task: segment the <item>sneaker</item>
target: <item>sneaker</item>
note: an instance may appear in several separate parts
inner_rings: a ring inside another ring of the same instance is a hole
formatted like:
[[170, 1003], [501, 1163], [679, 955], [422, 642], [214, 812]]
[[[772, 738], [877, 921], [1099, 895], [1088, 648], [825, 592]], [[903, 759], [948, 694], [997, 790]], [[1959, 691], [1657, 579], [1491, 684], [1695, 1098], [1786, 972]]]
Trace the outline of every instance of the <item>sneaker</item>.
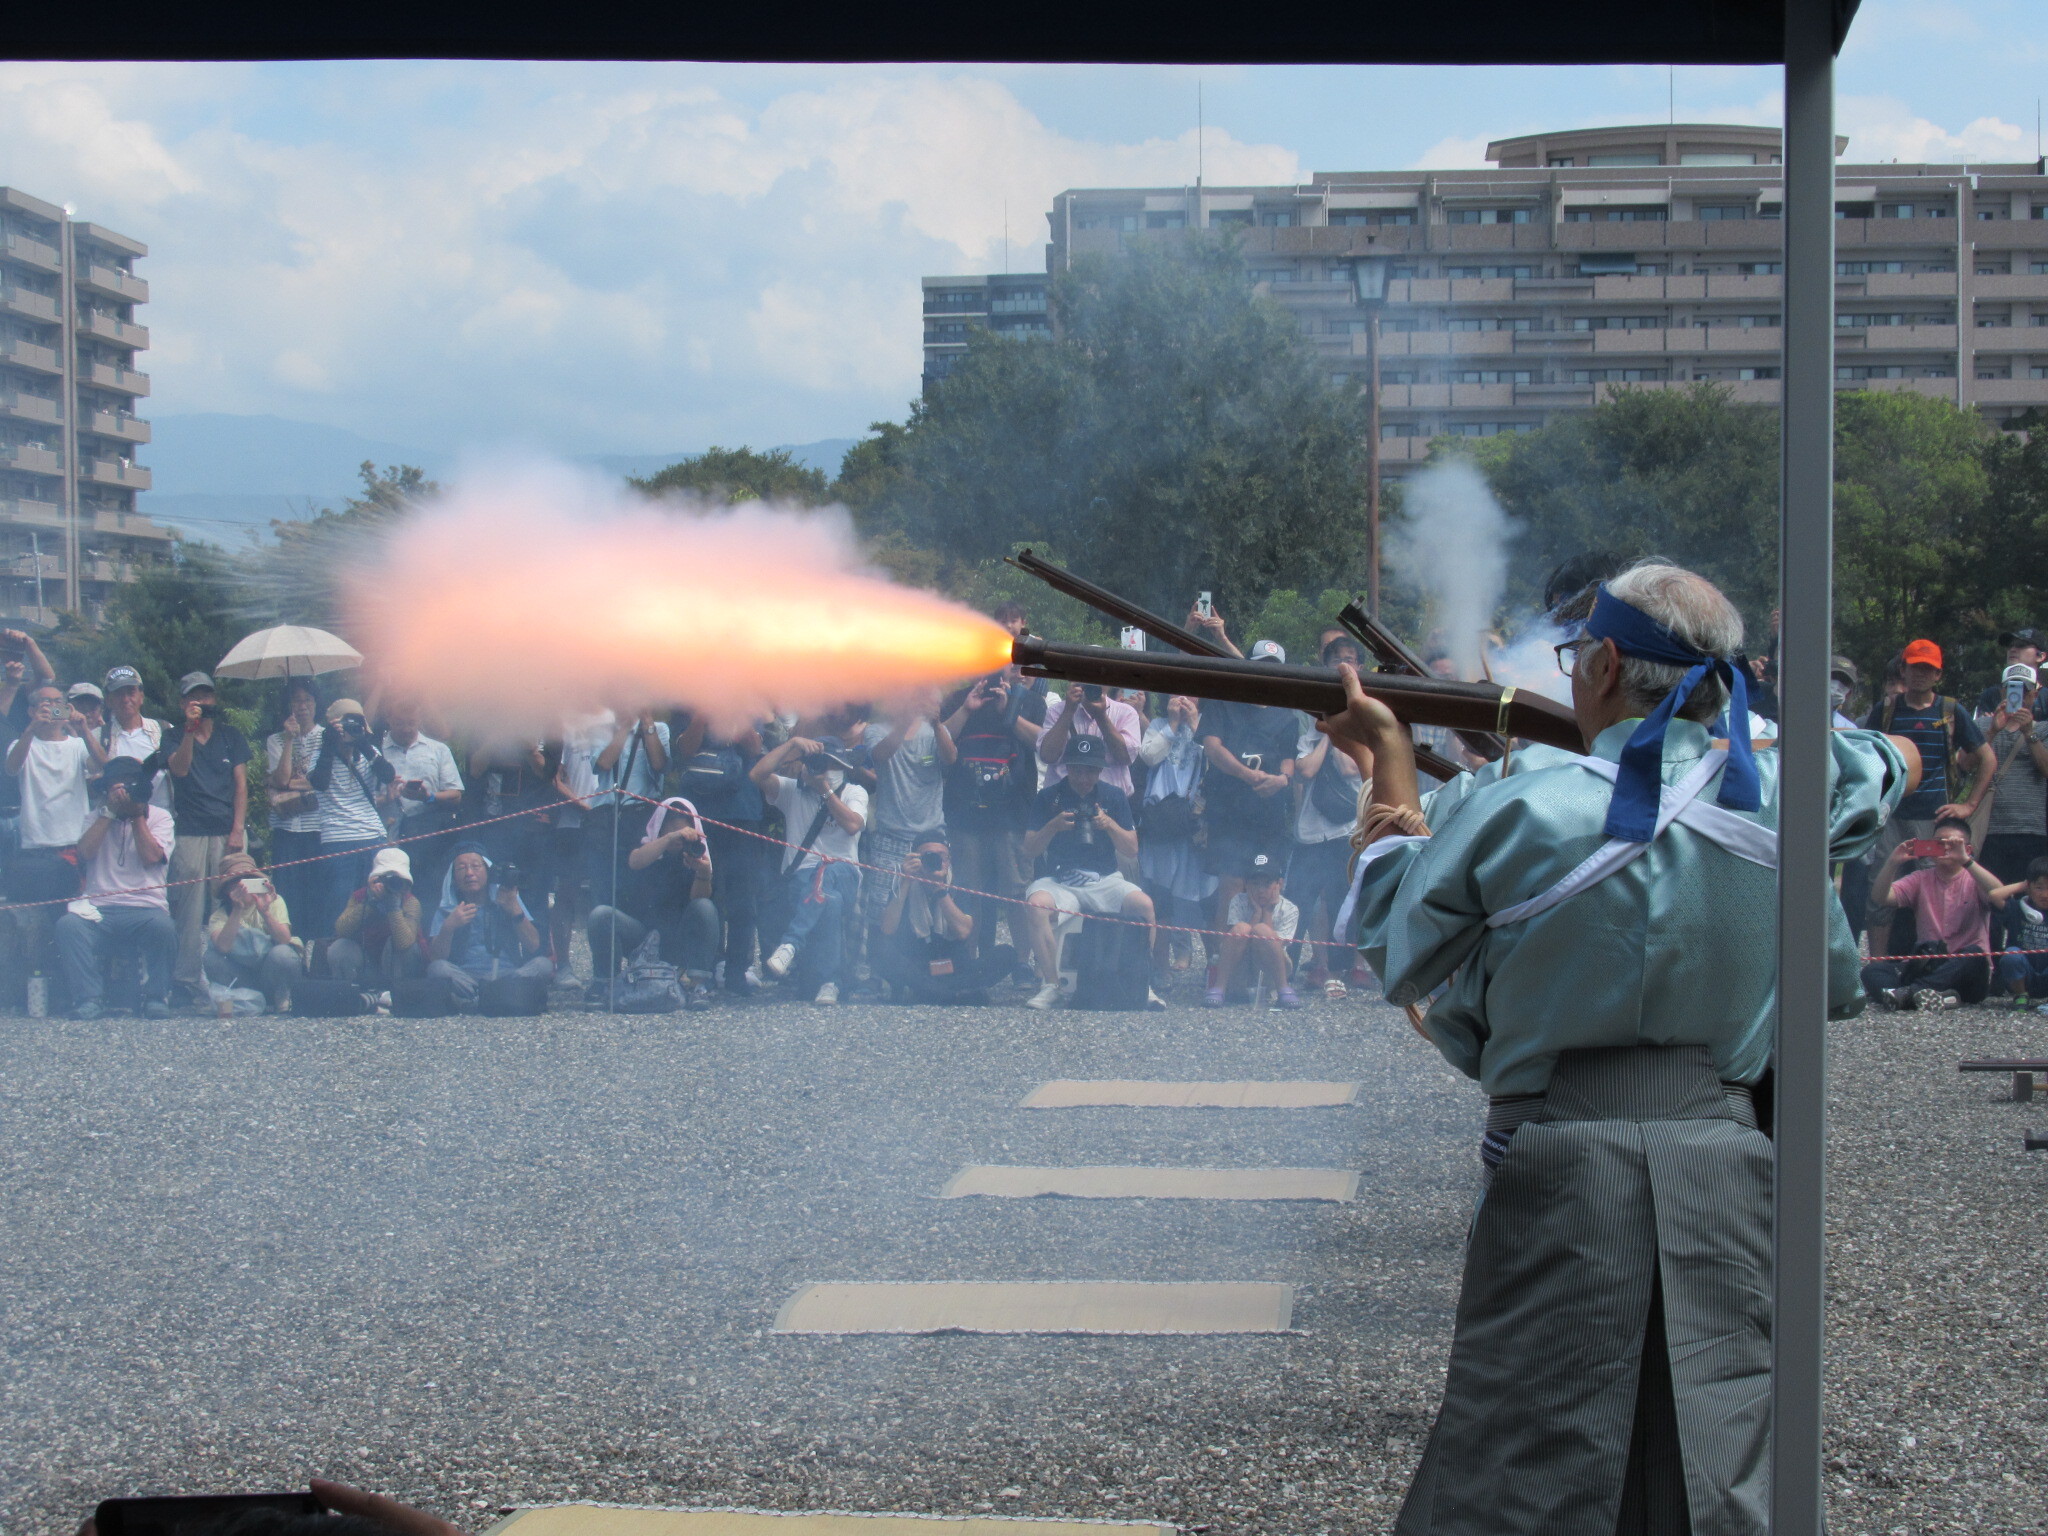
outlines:
[[85, 1002], [78, 1005], [72, 1009], [71, 1016], [74, 1020], [83, 1021], [97, 1020], [105, 1015], [106, 1011], [104, 1005], [98, 1002]]
[[1344, 981], [1332, 975], [1323, 983], [1323, 993], [1326, 999], [1332, 1001], [1345, 1000], [1348, 996], [1348, 990]]
[[748, 966], [742, 974], [738, 985], [731, 989], [738, 995], [749, 996], [759, 993], [764, 985], [757, 967]]
[[1282, 986], [1272, 1006], [1276, 1010], [1296, 1010], [1304, 1006], [1302, 999], [1292, 986]]
[[1954, 992], [1939, 991], [1929, 988], [1918, 988], [1912, 992], [1912, 1006], [1922, 1012], [1937, 1012], [1959, 1006], [1959, 999]]
[[839, 1001], [839, 988], [835, 982], [825, 982], [819, 989], [814, 999], [814, 1004], [827, 1006], [837, 1005]]
[[1061, 990], [1059, 982], [1055, 981], [1043, 984], [1025, 1003], [1026, 1007], [1040, 1010], [1052, 1008], [1059, 1002]]
[[1225, 1006], [1225, 998], [1223, 989], [1219, 987], [1210, 987], [1205, 991], [1204, 1000], [1204, 1007], [1219, 1008]]
[[684, 1004], [686, 1011], [698, 1012], [711, 1010], [713, 1006], [708, 987], [698, 986], [689, 989], [685, 994]]
[[141, 1011], [142, 1017], [153, 1020], [161, 1020], [171, 1018], [171, 1008], [167, 1002], [160, 1000], [151, 1000], [143, 1003]]
[[1145, 1006], [1148, 1011], [1165, 1011], [1168, 1005], [1155, 989], [1148, 987], [1147, 1001]]
[[767, 976], [778, 981], [784, 978], [795, 958], [795, 947], [787, 942], [777, 947], [764, 963], [762, 967]]
[[1889, 1010], [1896, 1011], [1911, 1011], [1918, 1006], [1910, 989], [1903, 987], [1890, 989], [1882, 989], [1879, 994], [1880, 999]]

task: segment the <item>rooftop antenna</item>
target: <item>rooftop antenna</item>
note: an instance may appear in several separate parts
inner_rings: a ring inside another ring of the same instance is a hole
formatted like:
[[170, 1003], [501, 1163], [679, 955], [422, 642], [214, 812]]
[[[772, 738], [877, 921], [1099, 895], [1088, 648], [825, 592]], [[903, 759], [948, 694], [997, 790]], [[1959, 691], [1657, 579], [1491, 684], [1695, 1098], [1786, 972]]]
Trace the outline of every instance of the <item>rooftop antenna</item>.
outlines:
[[1196, 186], [1199, 193], [1203, 185], [1204, 177], [1204, 129], [1203, 84], [1198, 78], [1197, 84], [1198, 102], [1198, 116], [1197, 147], [1198, 161]]
[[1010, 270], [1010, 230], [1007, 206], [1007, 195], [1003, 200], [1003, 215], [1004, 271], [1007, 276]]
[[1669, 124], [1675, 125], [1675, 65], [1668, 65], [1667, 70], [1667, 108]]

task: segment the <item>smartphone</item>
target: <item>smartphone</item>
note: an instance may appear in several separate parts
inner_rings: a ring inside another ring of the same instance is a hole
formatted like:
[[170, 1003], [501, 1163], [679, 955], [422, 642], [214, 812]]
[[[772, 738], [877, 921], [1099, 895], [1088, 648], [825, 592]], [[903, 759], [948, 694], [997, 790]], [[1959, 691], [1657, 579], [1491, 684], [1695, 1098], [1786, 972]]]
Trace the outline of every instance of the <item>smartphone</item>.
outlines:
[[1934, 839], [1909, 839], [1906, 844], [1911, 858], [1935, 858], [1940, 856], [1943, 851], [1940, 842]]
[[210, 1525], [248, 1510], [265, 1509], [296, 1516], [322, 1513], [322, 1507], [310, 1491], [289, 1493], [149, 1497], [104, 1500], [95, 1508], [94, 1523], [99, 1536], [179, 1536], [182, 1531], [202, 1523]]
[[1198, 614], [1205, 619], [1213, 617], [1212, 591], [1200, 591], [1197, 596], [1195, 607]]

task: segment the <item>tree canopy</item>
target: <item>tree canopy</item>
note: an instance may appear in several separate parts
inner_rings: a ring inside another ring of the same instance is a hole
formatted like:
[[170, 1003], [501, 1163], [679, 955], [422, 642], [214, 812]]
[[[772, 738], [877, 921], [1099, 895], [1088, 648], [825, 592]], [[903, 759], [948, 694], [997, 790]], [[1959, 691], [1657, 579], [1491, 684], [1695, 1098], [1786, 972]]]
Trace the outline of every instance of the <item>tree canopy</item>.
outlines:
[[758, 451], [744, 447], [729, 449], [715, 446], [701, 454], [671, 465], [645, 478], [629, 478], [629, 485], [650, 496], [686, 494], [717, 501], [766, 500], [802, 506], [820, 506], [830, 499], [827, 477], [820, 471], [797, 463], [787, 449]]

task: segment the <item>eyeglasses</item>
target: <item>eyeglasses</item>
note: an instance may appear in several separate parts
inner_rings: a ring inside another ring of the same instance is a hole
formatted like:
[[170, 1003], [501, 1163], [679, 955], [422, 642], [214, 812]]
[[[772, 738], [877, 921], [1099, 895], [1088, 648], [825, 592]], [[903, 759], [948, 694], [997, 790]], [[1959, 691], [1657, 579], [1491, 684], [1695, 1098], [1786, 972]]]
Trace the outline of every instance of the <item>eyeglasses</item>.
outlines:
[[1588, 642], [1582, 638], [1559, 643], [1553, 647], [1559, 669], [1567, 677], [1574, 675], [1578, 650]]

